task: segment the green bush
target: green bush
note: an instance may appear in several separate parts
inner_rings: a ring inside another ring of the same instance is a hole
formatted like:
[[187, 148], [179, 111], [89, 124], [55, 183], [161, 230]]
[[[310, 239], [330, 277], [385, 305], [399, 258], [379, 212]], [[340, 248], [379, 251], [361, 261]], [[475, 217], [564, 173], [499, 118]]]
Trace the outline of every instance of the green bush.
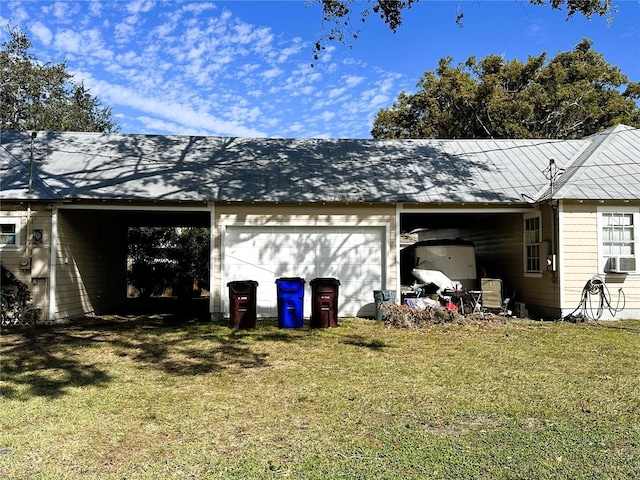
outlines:
[[21, 281], [10, 271], [1, 263], [0, 288], [1, 307], [0, 320], [0, 325], [9, 325], [30, 324], [37, 323], [40, 317], [40, 309], [35, 308], [28, 303], [31, 301], [31, 294], [26, 284]]

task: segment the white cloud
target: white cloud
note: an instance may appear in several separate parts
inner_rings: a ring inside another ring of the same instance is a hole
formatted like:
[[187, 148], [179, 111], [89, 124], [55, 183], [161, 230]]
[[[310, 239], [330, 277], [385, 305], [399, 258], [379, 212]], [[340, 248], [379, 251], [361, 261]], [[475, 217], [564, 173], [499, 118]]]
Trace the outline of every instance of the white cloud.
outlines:
[[176, 135], [187, 135], [202, 136], [211, 135], [210, 131], [206, 129], [200, 129], [192, 127], [186, 127], [178, 123], [163, 120], [156, 118], [145, 116], [139, 116], [135, 118], [145, 126], [147, 130], [164, 132]]
[[360, 61], [348, 61], [350, 56], [329, 45], [314, 68], [310, 67], [312, 53], [310, 41], [299, 37], [287, 38], [285, 34], [235, 16], [232, 11], [233, 3], [225, 3], [223, 10], [208, 2], [165, 2], [151, 9], [152, 2], [142, 1], [110, 4], [96, 1], [74, 3], [84, 6], [76, 24], [69, 25], [39, 20], [31, 24], [38, 43], [52, 46], [62, 52], [59, 56], [68, 61], [76, 75], [104, 104], [112, 107], [124, 130], [149, 132], [246, 136], [298, 136], [331, 137], [330, 132], [340, 132], [339, 136], [366, 136], [362, 121], [371, 117], [394, 96], [399, 79], [388, 72], [377, 72]]
[[346, 89], [347, 88], [341, 87], [343, 88], [333, 88], [328, 90], [327, 94], [328, 98], [333, 99], [343, 95], [345, 93]]
[[304, 130], [305, 128], [305, 124], [304, 124], [297, 122], [288, 126], [287, 132], [294, 132], [298, 133]]
[[272, 68], [270, 69], [265, 71], [260, 74], [262, 77], [268, 80], [271, 80], [283, 74], [283, 70], [279, 68]]
[[53, 35], [50, 29], [40, 22], [38, 21], [31, 25], [31, 30], [35, 37], [44, 44], [48, 46], [51, 42]]
[[278, 54], [277, 63], [282, 63], [286, 61], [290, 58], [299, 53], [304, 48], [306, 44], [299, 37], [292, 39], [292, 45], [288, 47], [283, 47], [277, 49]]
[[[10, 11], [11, 13], [10, 19], [5, 19], [3, 16], [2, 22], [2, 26], [11, 24], [12, 25], [19, 24], [24, 22], [31, 17], [23, 7], [23, 2], [11, 2], [8, 6], [7, 11]], [[0, 1], [0, 5], [2, 4]]]
[[318, 117], [321, 119], [326, 122], [330, 121], [336, 118], [336, 116], [337, 116], [335, 112], [324, 112]]
[[126, 23], [118, 23], [114, 28], [114, 36], [117, 43], [122, 44], [126, 44], [136, 35], [136, 30], [134, 26], [130, 24]]
[[79, 33], [71, 29], [64, 29], [55, 33], [53, 43], [53, 47], [59, 50], [66, 54], [75, 54], [82, 58], [90, 63], [94, 63], [96, 59], [109, 60], [113, 59], [113, 52], [107, 48], [102, 38], [100, 30], [94, 29], [87, 29]]
[[66, 2], [58, 1], [49, 6], [45, 6], [44, 9], [48, 14], [53, 16], [56, 20], [57, 23], [64, 24], [70, 24], [78, 21], [76, 17], [79, 11], [79, 6], [71, 2]]
[[81, 38], [80, 34], [74, 31], [70, 30], [64, 30], [57, 33], [55, 37], [54, 45], [57, 49], [72, 53], [76, 53], [80, 52]]
[[233, 114], [234, 120], [224, 120], [213, 115], [207, 111], [195, 109], [177, 102], [173, 99], [157, 98], [148, 98], [139, 95], [138, 91], [93, 78], [90, 73], [84, 73], [77, 75], [82, 78], [93, 94], [101, 98], [103, 102], [113, 106], [118, 105], [136, 109], [158, 118], [158, 121], [172, 122], [181, 125], [188, 129], [204, 129], [209, 132], [219, 135], [228, 135], [248, 137], [260, 137], [267, 136], [264, 132], [244, 125], [239, 121], [243, 119], [255, 120], [259, 113], [258, 109], [234, 109]]
[[155, 2], [151, 0], [137, 0], [135, 1], [131, 1], [127, 3], [126, 8], [128, 12], [133, 14], [144, 13], [149, 11], [154, 7]]
[[362, 76], [351, 75], [348, 75], [341, 77], [348, 88], [352, 88], [357, 86], [367, 79], [366, 78]]
[[103, 8], [103, 4], [102, 0], [91, 0], [89, 3], [89, 12], [94, 16], [100, 16], [102, 13]]
[[218, 9], [214, 3], [206, 2], [194, 2], [186, 4], [182, 7], [182, 11], [193, 13], [197, 15], [201, 14], [208, 10], [213, 10]]

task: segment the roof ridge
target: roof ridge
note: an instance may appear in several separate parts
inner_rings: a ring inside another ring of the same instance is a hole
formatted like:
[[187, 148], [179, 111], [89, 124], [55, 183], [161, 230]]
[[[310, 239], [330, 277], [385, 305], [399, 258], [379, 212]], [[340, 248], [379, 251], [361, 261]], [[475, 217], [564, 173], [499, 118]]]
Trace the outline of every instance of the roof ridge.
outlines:
[[580, 175], [581, 169], [588, 160], [603, 151], [607, 144], [609, 144], [613, 136], [621, 131], [632, 128], [622, 125], [617, 125], [582, 139], [587, 142], [574, 156], [564, 168], [559, 180], [555, 185], [551, 186], [545, 187], [536, 198], [539, 201], [552, 200], [562, 197], [561, 190], [570, 182]]

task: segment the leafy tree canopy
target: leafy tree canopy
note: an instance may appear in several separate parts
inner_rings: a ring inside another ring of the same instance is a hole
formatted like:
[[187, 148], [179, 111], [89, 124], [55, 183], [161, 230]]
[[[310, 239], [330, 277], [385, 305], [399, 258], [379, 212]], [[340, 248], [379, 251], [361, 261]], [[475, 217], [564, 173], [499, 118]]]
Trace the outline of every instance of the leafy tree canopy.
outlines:
[[128, 256], [131, 261], [131, 267], [129, 273], [129, 283], [138, 290], [142, 297], [161, 294], [170, 288], [175, 296], [190, 296], [194, 294], [194, 284], [200, 289], [209, 287], [209, 229], [197, 227], [170, 228], [166, 227], [131, 227], [128, 232]]
[[[323, 10], [322, 20], [324, 33], [323, 38], [315, 43], [314, 52], [314, 59], [318, 61], [318, 54], [325, 48], [324, 43], [328, 41], [337, 41], [344, 44], [351, 39], [357, 39], [359, 30], [352, 27], [353, 8], [357, 7], [359, 11], [355, 13], [360, 22], [365, 22], [370, 14], [378, 15], [387, 25], [394, 34], [402, 23], [402, 14], [420, 0], [313, 0], [314, 3], [321, 3]], [[531, 4], [548, 7], [559, 10], [566, 10], [568, 18], [576, 14], [581, 14], [588, 18], [594, 15], [604, 16], [612, 13], [612, 0], [528, 0]], [[461, 25], [464, 14], [459, 5], [456, 22]]]
[[35, 130], [113, 132], [118, 130], [117, 122], [112, 118], [111, 109], [103, 106], [97, 98], [92, 96], [84, 84], [73, 82], [72, 75], [67, 72], [67, 63], [47, 64], [39, 62], [29, 51], [32, 45], [27, 36], [20, 29], [7, 27], [10, 34], [10, 39], [1, 44], [0, 59], [0, 130]]
[[561, 52], [548, 62], [546, 52], [522, 62], [516, 59], [509, 61], [498, 55], [490, 55], [479, 61], [472, 56], [463, 64], [453, 67], [451, 57], [441, 59], [436, 70], [426, 72], [417, 84], [419, 90], [415, 93], [401, 92], [391, 108], [380, 110], [375, 119], [371, 133], [374, 138], [580, 138], [621, 123], [640, 128], [640, 109], [636, 101], [640, 98], [640, 82], [630, 82], [620, 69], [607, 63], [601, 54], [591, 49], [592, 41], [585, 39], [569, 52]]

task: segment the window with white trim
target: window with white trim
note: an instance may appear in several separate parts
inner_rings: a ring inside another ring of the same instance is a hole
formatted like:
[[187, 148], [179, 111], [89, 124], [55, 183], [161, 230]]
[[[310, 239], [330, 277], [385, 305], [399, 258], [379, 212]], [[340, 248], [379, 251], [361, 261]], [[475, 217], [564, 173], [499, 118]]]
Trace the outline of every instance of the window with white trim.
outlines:
[[541, 218], [539, 213], [538, 214], [525, 216], [523, 223], [524, 259], [525, 273], [541, 273]]
[[637, 232], [639, 212], [635, 209], [619, 209], [621, 210], [599, 211], [599, 231], [600, 243], [599, 247], [602, 269], [605, 273], [636, 273], [637, 267], [638, 236]]
[[5, 249], [18, 249], [20, 244], [20, 218], [14, 217], [0, 217], [0, 248]]

